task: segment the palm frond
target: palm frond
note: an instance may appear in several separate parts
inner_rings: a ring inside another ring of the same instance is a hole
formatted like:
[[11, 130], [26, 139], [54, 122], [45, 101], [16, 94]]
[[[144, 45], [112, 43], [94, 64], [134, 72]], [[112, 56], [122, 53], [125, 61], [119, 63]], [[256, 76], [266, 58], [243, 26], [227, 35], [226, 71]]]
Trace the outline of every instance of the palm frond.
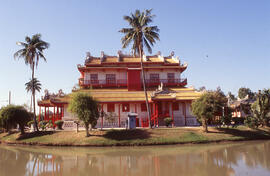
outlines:
[[131, 28], [122, 28], [119, 32], [126, 34], [121, 38], [122, 46], [123, 48], [127, 48], [132, 41], [133, 43], [131, 48], [132, 50], [134, 55], [139, 54], [140, 47], [142, 53], [145, 46], [150, 54], [151, 52], [152, 54], [152, 48], [151, 48], [156, 42], [156, 40], [160, 40], [159, 37], [159, 33], [158, 35], [159, 30], [157, 26], [148, 26], [149, 24], [153, 22], [153, 18], [156, 16], [151, 14], [152, 10], [153, 9], [151, 9], [143, 11], [137, 10], [129, 16], [124, 16], [123, 18], [129, 23], [130, 27]]
[[[144, 42], [143, 42], [145, 45], [149, 53], [152, 53], [152, 49], [148, 42], [146, 38], [143, 39]], [[152, 42], [151, 45], [153, 46]]]
[[31, 78], [29, 82], [25, 83], [26, 88], [27, 92], [29, 92], [33, 93], [33, 90], [35, 92], [36, 91], [40, 92], [41, 88], [41, 84], [40, 81], [36, 78], [35, 78], [32, 80]]
[[28, 44], [31, 42], [31, 38], [28, 36], [27, 37], [26, 35], [25, 40]]
[[46, 41], [41, 40], [41, 34], [36, 34], [31, 37], [26, 36], [25, 39], [26, 43], [22, 42], [17, 42], [17, 44], [23, 47], [23, 48], [18, 51], [14, 53], [14, 58], [24, 58], [25, 64], [30, 65], [31, 69], [33, 69], [33, 67], [36, 63], [36, 67], [38, 65], [40, 57], [41, 59], [42, 57], [45, 62], [46, 60], [46, 59], [43, 53], [43, 50], [47, 49], [49, 47], [49, 43], [45, 42]]

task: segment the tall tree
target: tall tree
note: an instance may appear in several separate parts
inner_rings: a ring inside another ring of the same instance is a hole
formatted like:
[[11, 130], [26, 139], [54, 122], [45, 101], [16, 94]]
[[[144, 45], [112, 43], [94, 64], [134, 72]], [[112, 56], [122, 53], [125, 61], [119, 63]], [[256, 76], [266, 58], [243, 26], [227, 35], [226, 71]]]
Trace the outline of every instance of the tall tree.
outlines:
[[149, 120], [149, 127], [151, 127], [151, 119], [150, 110], [145, 82], [145, 77], [143, 63], [143, 58], [144, 48], [147, 48], [148, 52], [152, 54], [152, 48], [151, 48], [156, 42], [156, 40], [159, 40], [159, 30], [157, 26], [149, 26], [155, 16], [151, 14], [152, 9], [148, 10], [142, 11], [138, 10], [137, 10], [129, 16], [124, 16], [123, 19], [128, 22], [128, 23], [130, 27], [128, 28], [122, 28], [119, 32], [123, 33], [124, 35], [121, 40], [122, 42], [122, 47], [127, 48], [132, 42], [132, 49], [134, 56], [139, 55], [141, 64], [141, 70], [143, 85], [143, 87], [145, 95], [147, 111], [147, 115]]
[[228, 93], [228, 97], [231, 101], [235, 101], [236, 99], [235, 95], [233, 94], [229, 91]]
[[238, 97], [241, 99], [245, 98], [248, 94], [248, 96], [249, 99], [253, 99], [255, 96], [255, 95], [251, 90], [251, 89], [243, 87], [239, 88], [238, 93]]
[[36, 92], [40, 92], [41, 88], [41, 84], [39, 80], [36, 78], [35, 78], [32, 80], [31, 78], [29, 82], [25, 83], [26, 88], [27, 92], [31, 92], [32, 93], [38, 91]]
[[227, 99], [222, 91], [218, 89], [217, 91], [209, 91], [201, 95], [199, 98], [192, 102], [192, 113], [196, 116], [198, 121], [202, 123], [203, 128], [205, 132], [208, 132], [208, 121], [216, 116], [223, 116], [223, 112], [222, 114], [223, 108], [225, 108], [226, 107]]
[[69, 102], [68, 110], [74, 114], [76, 114], [79, 120], [83, 121], [85, 126], [86, 131], [86, 135], [88, 138], [89, 134], [89, 125], [95, 125], [99, 117], [98, 104], [98, 102], [93, 99], [93, 97], [85, 93], [75, 93], [72, 97], [70, 104]]
[[[45, 42], [46, 41], [41, 40], [41, 34], [36, 34], [31, 37], [31, 38], [27, 36], [25, 38], [25, 42], [17, 42], [17, 45], [22, 46], [23, 48], [14, 53], [14, 58], [23, 58], [25, 62], [26, 65], [30, 65], [30, 67], [32, 71], [32, 80], [34, 83], [35, 67], [37, 68], [39, 61], [40, 57], [41, 58], [45, 61], [46, 61], [46, 59], [43, 53], [43, 51], [49, 47], [49, 43]], [[38, 131], [38, 127], [36, 119], [35, 99], [35, 90], [33, 87], [32, 95], [33, 107], [34, 115], [33, 119], [35, 124], [35, 128], [37, 132]]]
[[32, 112], [32, 108], [33, 110], [32, 105], [33, 105], [32, 103], [33, 95], [32, 97], [34, 91], [34, 95], [35, 93], [36, 92], [40, 92], [41, 88], [41, 84], [39, 80], [36, 78], [35, 78], [32, 80], [31, 78], [29, 82], [25, 83], [26, 89], [27, 92], [31, 92], [31, 99], [30, 112]]
[[252, 118], [257, 118], [259, 122], [262, 126], [269, 126], [270, 116], [270, 90], [264, 89], [266, 90], [260, 91], [258, 92], [256, 100], [252, 105], [253, 116], [255, 116]]
[[28, 122], [29, 122], [31, 118], [29, 117], [31, 116], [29, 112], [22, 106], [9, 105], [0, 109], [0, 120], [3, 127], [9, 132], [11, 128], [17, 125], [18, 124], [21, 130], [21, 134], [24, 134], [24, 128], [27, 123]]

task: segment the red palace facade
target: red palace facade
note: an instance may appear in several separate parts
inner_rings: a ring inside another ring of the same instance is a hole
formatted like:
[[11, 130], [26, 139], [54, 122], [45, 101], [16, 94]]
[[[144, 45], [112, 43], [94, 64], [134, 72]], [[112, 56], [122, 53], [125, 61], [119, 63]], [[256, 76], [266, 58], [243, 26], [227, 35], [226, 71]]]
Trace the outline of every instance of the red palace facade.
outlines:
[[[95, 57], [87, 53], [84, 65], [78, 65], [77, 68], [80, 73], [79, 84], [79, 88], [74, 88], [72, 92], [83, 92], [91, 94], [101, 105], [101, 110], [106, 114], [110, 114], [111, 120], [101, 117], [98, 119], [97, 127], [124, 127], [128, 112], [134, 112], [138, 114], [137, 123], [137, 127], [148, 127], [148, 121], [146, 109], [145, 97], [142, 85], [142, 78], [141, 73], [140, 58], [129, 55], [126, 55], [119, 51], [116, 57], [107, 55], [102, 52], [100, 57]], [[175, 126], [199, 125], [196, 119], [191, 113], [191, 101], [199, 97], [201, 93], [194, 90], [194, 88], [187, 88], [187, 78], [183, 78], [182, 74], [187, 68], [187, 64], [182, 64], [177, 56], [176, 58], [173, 52], [168, 56], [162, 56], [160, 52], [158, 54], [150, 56], [143, 56], [143, 61], [148, 99], [150, 105], [151, 115], [151, 120], [156, 126], [160, 126], [164, 125], [164, 118], [169, 117], [173, 119]], [[69, 94], [64, 94], [61, 90], [56, 94], [51, 94], [45, 90], [45, 95], [38, 103], [43, 119], [55, 121], [60, 119], [65, 121], [64, 128], [74, 128], [74, 121], [77, 117], [68, 112], [67, 108], [70, 98]]]

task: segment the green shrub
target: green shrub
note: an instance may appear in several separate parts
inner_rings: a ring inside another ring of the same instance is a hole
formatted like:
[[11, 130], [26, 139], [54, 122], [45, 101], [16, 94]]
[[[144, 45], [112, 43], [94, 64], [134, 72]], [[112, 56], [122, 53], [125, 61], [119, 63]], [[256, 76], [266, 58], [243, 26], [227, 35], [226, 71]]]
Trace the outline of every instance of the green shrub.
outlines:
[[24, 132], [24, 128], [26, 124], [30, 121], [30, 117], [29, 113], [24, 107], [20, 106], [12, 105], [7, 105], [9, 106], [2, 107], [0, 110], [0, 123], [1, 127], [5, 129], [9, 133], [12, 128], [16, 128], [16, 127], [18, 124], [22, 135]]
[[245, 118], [243, 117], [233, 117], [232, 120], [235, 124], [236, 125], [240, 125], [244, 124]]
[[244, 124], [248, 127], [250, 128], [257, 129], [260, 124], [259, 120], [256, 118], [249, 116], [245, 119], [247, 120], [244, 120]]
[[63, 120], [58, 120], [56, 121], [55, 122], [56, 127], [57, 125], [57, 129], [58, 129], [62, 130], [63, 128], [62, 129], [64, 122]]
[[40, 121], [39, 124], [39, 126], [43, 131], [46, 130], [46, 126], [48, 123], [48, 121], [47, 121], [43, 120], [45, 121]]
[[94, 128], [95, 128], [96, 124], [97, 126], [97, 121], [93, 121], [91, 124], [91, 127]]
[[164, 118], [165, 125], [168, 127], [172, 124], [173, 121], [171, 117], [166, 117], [168, 118]]
[[28, 122], [27, 125], [27, 126], [31, 127], [32, 124], [34, 124], [34, 121], [32, 120]]
[[49, 128], [54, 128], [54, 126], [52, 122], [52, 120], [49, 120], [47, 124], [46, 125], [46, 129]]

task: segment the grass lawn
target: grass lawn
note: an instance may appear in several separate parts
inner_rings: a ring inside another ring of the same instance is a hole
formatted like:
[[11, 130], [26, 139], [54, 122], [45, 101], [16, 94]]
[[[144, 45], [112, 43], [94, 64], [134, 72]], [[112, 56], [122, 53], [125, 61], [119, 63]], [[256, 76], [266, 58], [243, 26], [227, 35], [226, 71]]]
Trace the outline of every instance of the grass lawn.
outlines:
[[209, 133], [203, 133], [199, 127], [191, 128], [165, 128], [147, 129], [125, 130], [120, 130], [116, 129], [112, 130], [93, 130], [90, 137], [85, 137], [85, 130], [78, 133], [74, 131], [47, 131], [36, 133], [26, 133], [25, 135], [21, 135], [18, 133], [14, 133], [9, 135], [6, 133], [0, 133], [0, 140], [2, 143], [15, 144], [43, 145], [54, 146], [128, 146], [151, 145], [179, 144], [192, 143], [204, 143], [213, 142], [232, 141], [249, 140], [270, 139], [270, 128], [263, 128], [255, 130], [242, 126], [237, 127], [239, 128], [209, 128]]

